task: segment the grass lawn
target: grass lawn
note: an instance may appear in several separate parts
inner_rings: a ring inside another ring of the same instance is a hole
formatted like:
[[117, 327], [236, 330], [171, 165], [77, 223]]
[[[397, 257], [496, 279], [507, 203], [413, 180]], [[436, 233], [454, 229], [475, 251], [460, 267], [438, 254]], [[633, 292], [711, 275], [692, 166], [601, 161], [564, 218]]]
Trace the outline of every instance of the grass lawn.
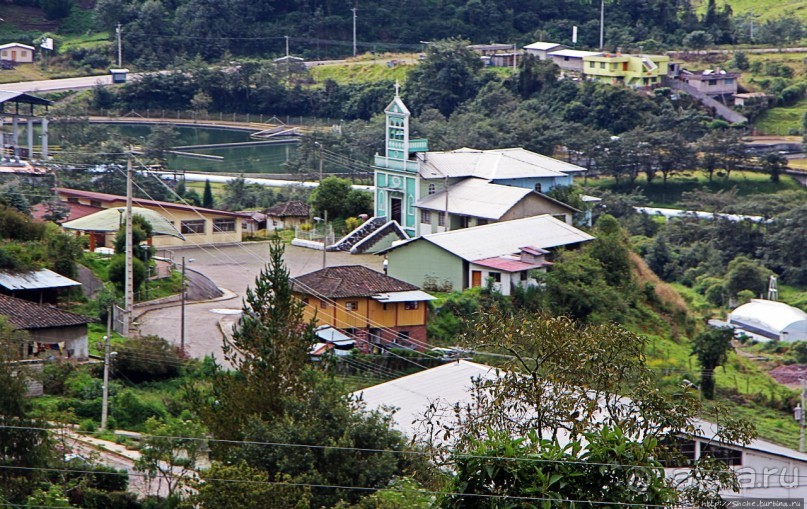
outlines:
[[377, 60], [352, 62], [329, 65], [316, 66], [309, 70], [317, 83], [322, 83], [329, 79], [341, 84], [358, 83], [371, 83], [383, 80], [405, 82], [409, 71], [414, 68], [414, 64], [400, 64], [390, 67], [387, 63], [394, 58], [381, 57]]
[[593, 188], [592, 193], [596, 195], [597, 189], [610, 189], [628, 192], [636, 188], [641, 189], [653, 206], [666, 207], [676, 207], [680, 201], [682, 193], [698, 189], [705, 188], [713, 192], [737, 188], [739, 195], [770, 194], [785, 190], [799, 190], [804, 189], [798, 182], [788, 176], [782, 176], [780, 183], [773, 183], [768, 175], [757, 172], [741, 171], [733, 171], [729, 180], [717, 175], [711, 183], [705, 174], [699, 171], [693, 171], [671, 177], [665, 185], [659, 177], [648, 185], [643, 175], [639, 177], [633, 185], [625, 183], [616, 184], [613, 178], [603, 177], [596, 179], [590, 178], [587, 185]]
[[[725, 5], [731, 6], [732, 10], [735, 15], [746, 14], [753, 12], [755, 16], [759, 16], [760, 21], [773, 18], [782, 17], [797, 17], [803, 20], [807, 21], [807, 0], [717, 0], [716, 5], [720, 9]], [[694, 0], [693, 5], [700, 14], [705, 13], [707, 2], [706, 0]]]
[[802, 120], [807, 109], [807, 99], [802, 99], [794, 105], [786, 107], [774, 107], [764, 112], [754, 123], [754, 127], [760, 134], [773, 135], [786, 135], [802, 131]]

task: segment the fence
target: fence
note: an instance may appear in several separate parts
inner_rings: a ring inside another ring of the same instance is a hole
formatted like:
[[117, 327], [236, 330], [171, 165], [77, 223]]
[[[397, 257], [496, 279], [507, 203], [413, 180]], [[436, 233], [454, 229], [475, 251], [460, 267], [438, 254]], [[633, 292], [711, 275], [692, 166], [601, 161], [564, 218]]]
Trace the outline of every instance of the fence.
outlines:
[[190, 121], [194, 123], [203, 122], [210, 122], [248, 124], [253, 123], [259, 124], [322, 127], [329, 126], [338, 130], [342, 122], [342, 119], [324, 119], [313, 117], [248, 113], [212, 113], [205, 111], [182, 109], [148, 109], [143, 110], [127, 109], [85, 109], [84, 115], [88, 117], [105, 117], [115, 119], [129, 119], [166, 120], [170, 121], [177, 120]]

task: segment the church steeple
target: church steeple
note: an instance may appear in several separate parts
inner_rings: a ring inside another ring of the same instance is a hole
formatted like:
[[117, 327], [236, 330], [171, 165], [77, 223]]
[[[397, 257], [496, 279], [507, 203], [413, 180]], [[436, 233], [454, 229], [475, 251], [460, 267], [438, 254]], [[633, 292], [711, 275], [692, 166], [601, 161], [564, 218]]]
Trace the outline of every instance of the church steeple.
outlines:
[[386, 135], [385, 154], [388, 159], [404, 160], [408, 159], [409, 149], [409, 119], [411, 114], [401, 99], [399, 94], [400, 86], [396, 80], [395, 87], [395, 97], [385, 110], [386, 118]]

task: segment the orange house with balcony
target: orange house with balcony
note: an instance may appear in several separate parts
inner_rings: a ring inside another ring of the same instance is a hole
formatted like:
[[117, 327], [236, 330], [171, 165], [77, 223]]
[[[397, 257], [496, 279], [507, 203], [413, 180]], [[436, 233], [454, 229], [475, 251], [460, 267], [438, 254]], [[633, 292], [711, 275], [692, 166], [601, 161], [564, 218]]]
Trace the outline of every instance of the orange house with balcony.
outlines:
[[325, 325], [333, 326], [356, 340], [357, 348], [364, 352], [382, 350], [396, 347], [424, 350], [426, 345], [426, 325], [428, 317], [428, 301], [436, 299], [413, 285], [362, 266], [337, 266], [323, 269], [293, 278], [294, 293], [306, 304], [305, 311], [306, 319], [316, 318], [318, 326]]

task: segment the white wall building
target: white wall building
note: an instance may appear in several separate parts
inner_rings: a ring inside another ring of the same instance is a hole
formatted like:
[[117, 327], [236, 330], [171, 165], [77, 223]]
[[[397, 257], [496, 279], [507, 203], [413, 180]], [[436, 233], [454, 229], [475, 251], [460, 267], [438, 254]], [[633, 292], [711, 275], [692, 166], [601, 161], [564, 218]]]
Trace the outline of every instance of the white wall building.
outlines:
[[729, 314], [728, 323], [735, 327], [769, 339], [788, 342], [803, 341], [807, 340], [807, 313], [799, 309], [781, 302], [759, 299], [752, 299], [749, 303], [739, 306]]

